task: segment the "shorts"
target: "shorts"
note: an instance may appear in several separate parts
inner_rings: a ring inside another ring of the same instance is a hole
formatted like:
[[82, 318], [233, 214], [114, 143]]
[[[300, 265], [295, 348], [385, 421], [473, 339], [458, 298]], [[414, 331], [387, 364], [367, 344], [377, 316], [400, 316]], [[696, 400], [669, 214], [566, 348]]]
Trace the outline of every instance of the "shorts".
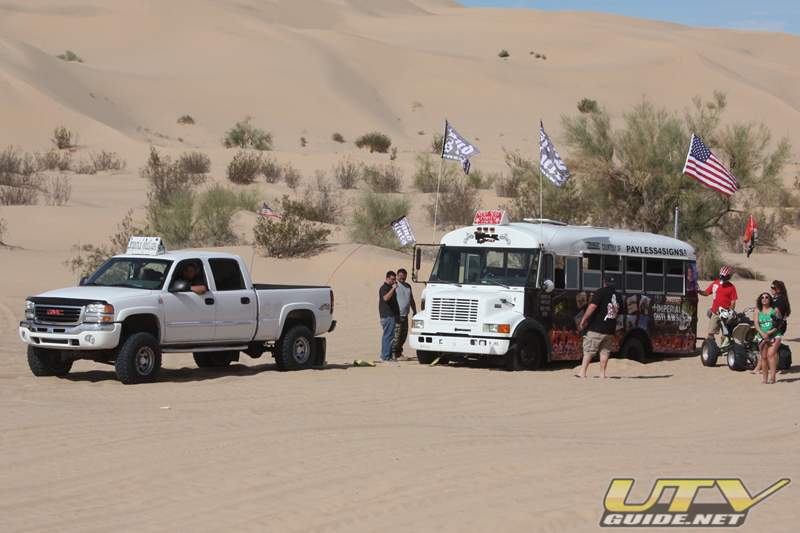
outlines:
[[583, 339], [583, 352], [584, 356], [592, 357], [599, 353], [603, 356], [609, 357], [613, 344], [614, 335], [608, 334], [604, 334], [591, 331], [588, 331]]
[[709, 318], [708, 331], [708, 337], [712, 337], [717, 334], [721, 332], [721, 321], [719, 315], [713, 312]]

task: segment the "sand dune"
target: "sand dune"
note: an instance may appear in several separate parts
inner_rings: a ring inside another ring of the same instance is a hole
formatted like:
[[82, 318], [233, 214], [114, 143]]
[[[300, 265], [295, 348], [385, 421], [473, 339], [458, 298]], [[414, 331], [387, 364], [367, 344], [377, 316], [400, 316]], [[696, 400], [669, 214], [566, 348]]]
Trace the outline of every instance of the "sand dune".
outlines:
[[[142, 220], [147, 184], [137, 174], [152, 144], [171, 154], [196, 147], [213, 158], [211, 183], [221, 183], [233, 152], [220, 147], [224, 131], [246, 115], [275, 134], [277, 161], [294, 164], [307, 179], [347, 155], [368, 163], [386, 163], [387, 156], [356, 151], [351, 140], [368, 129], [389, 132], [399, 149], [397, 164], [407, 172], [403, 189], [413, 203], [410, 217], [421, 242], [432, 233], [425, 208], [431, 197], [411, 191], [409, 172], [447, 116], [481, 148], [474, 167], [501, 170], [503, 147], [533, 152], [540, 117], [558, 142], [561, 115], [573, 112], [579, 98], [593, 97], [608, 107], [614, 118], [644, 96], [680, 112], [695, 95], [722, 89], [730, 95], [728, 119], [762, 122], [800, 147], [800, 37], [779, 34], [708, 30], [599, 14], [463, 8], [448, 0], [181, 0], [134, 2], [118, 0], [0, 0], [0, 149], [11, 143], [29, 151], [47, 149], [52, 128], [62, 124], [81, 134], [77, 158], [99, 149], [116, 151], [129, 162], [125, 171], [72, 177], [73, 195], [67, 206], [2, 207], [10, 248], [0, 248], [0, 525], [1, 531], [595, 531], [610, 478], [632, 476], [647, 486], [655, 477], [740, 476], [754, 493], [781, 477], [797, 478], [797, 365], [773, 387], [760, 386], [752, 374], [702, 367], [696, 357], [648, 362], [611, 361], [612, 380], [575, 380], [572, 364], [555, 365], [542, 372], [509, 373], [473, 365], [430, 368], [411, 362], [368, 368], [350, 368], [353, 359], [373, 359], [378, 351], [377, 289], [384, 270], [410, 265], [409, 255], [350, 243], [344, 227], [335, 228], [332, 247], [312, 259], [279, 260], [257, 256], [247, 244], [226, 249], [252, 261], [255, 280], [278, 283], [330, 283], [336, 292], [337, 331], [329, 338], [329, 369], [279, 374], [269, 358], [244, 361], [223, 372], [196, 369], [189, 355], [166, 358], [162, 382], [136, 387], [120, 386], [110, 367], [79, 361], [67, 379], [32, 378], [15, 331], [26, 296], [77, 281], [64, 264], [76, 244], [102, 243], [130, 208]], [[788, 253], [726, 254], [726, 260], [760, 271], [767, 281], [736, 281], [744, 308], [774, 279], [784, 279], [797, 301], [800, 231], [794, 229], [781, 244]], [[797, 488], [792, 485], [751, 512], [747, 528], [754, 531], [795, 531]], [[253, 186], [269, 202], [292, 192], [284, 184]], [[247, 238], [256, 215], [240, 212], [236, 227]], [[788, 339], [798, 361], [800, 350], [797, 319], [792, 319]], [[64, 63], [54, 55], [73, 49], [85, 63]], [[490, 192], [483, 193], [487, 208], [505, 203]], [[188, 112], [198, 123], [180, 127], [175, 120]], [[330, 139], [335, 131], [351, 141], [342, 146]], [[356, 192], [343, 194], [348, 214]], [[496, 56], [503, 47], [512, 53], [507, 61]], [[797, 166], [784, 175], [791, 183]]]

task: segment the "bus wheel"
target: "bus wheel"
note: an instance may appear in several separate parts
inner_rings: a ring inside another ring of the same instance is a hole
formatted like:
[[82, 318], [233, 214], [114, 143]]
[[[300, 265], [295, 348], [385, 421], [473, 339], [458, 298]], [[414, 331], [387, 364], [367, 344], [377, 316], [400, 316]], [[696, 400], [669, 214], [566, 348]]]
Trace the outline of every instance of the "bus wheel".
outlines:
[[419, 363], [425, 365], [429, 365], [435, 360], [437, 356], [437, 352], [425, 351], [417, 350], [417, 358]]
[[620, 357], [629, 359], [640, 362], [645, 362], [646, 358], [646, 350], [644, 345], [641, 340], [635, 337], [631, 337], [626, 340], [620, 351]]
[[513, 344], [509, 350], [507, 356], [507, 362], [506, 366], [508, 371], [527, 370], [535, 370], [543, 366], [545, 359], [536, 338], [531, 335], [525, 335]]

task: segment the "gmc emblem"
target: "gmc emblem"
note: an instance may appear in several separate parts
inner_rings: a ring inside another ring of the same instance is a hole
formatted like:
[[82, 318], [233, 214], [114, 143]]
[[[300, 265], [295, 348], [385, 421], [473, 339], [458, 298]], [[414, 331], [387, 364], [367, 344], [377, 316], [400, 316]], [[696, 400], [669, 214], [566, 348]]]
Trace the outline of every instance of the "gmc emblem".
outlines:
[[51, 316], [63, 316], [64, 312], [60, 309], [49, 309], [46, 311], [46, 315]]

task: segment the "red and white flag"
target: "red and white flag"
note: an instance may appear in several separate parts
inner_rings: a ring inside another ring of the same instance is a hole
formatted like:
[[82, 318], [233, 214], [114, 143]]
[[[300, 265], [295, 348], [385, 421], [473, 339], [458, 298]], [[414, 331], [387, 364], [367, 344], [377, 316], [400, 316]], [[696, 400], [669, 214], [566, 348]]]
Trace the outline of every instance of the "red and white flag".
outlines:
[[757, 237], [758, 227], [756, 222], [752, 215], [750, 214], [746, 225], [745, 232], [743, 240], [744, 244], [744, 250], [748, 258], [753, 251]]
[[725, 167], [708, 148], [699, 137], [693, 134], [691, 140], [689, 150], [683, 171], [684, 174], [694, 178], [706, 186], [726, 196], [731, 196], [740, 188], [737, 180]]

